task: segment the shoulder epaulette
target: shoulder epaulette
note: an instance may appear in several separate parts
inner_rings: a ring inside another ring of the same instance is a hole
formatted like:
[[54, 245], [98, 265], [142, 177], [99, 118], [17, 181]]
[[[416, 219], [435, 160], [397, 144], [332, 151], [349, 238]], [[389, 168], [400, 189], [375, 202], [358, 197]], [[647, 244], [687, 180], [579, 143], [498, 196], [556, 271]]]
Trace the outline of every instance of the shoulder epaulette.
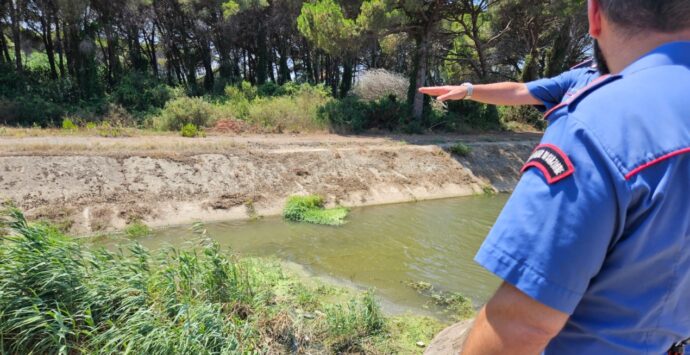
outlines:
[[570, 70], [585, 68], [596, 68], [597, 66], [593, 58], [590, 58], [570, 68]]
[[612, 82], [616, 81], [623, 77], [620, 75], [612, 75], [604, 75], [594, 80], [588, 85], [582, 88], [576, 93], [567, 100], [554, 107], [545, 113], [544, 119], [546, 119], [554, 112], [563, 107], [569, 106], [577, 103], [583, 98], [600, 88]]

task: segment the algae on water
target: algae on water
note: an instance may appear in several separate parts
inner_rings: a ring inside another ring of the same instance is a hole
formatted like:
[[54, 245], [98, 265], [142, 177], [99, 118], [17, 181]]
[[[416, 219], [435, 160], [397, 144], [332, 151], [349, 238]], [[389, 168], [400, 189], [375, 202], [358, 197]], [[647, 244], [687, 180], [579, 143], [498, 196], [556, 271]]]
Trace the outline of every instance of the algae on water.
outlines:
[[283, 217], [287, 220], [297, 222], [303, 222], [317, 224], [337, 226], [345, 223], [345, 220], [350, 210], [344, 207], [339, 207], [328, 209], [324, 208], [324, 201], [322, 197], [315, 195], [309, 195], [307, 196], [293, 196], [288, 199], [283, 211]]

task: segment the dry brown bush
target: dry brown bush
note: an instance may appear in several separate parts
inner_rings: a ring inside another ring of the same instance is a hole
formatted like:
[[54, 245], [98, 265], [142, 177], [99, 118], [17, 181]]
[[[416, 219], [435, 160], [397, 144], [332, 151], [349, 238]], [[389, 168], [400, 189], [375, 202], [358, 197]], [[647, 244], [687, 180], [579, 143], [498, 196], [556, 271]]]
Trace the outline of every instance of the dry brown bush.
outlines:
[[409, 82], [407, 78], [400, 74], [381, 69], [372, 69], [364, 72], [358, 79], [353, 90], [354, 95], [363, 100], [370, 101], [377, 100], [390, 95], [394, 95], [401, 100], [406, 97], [409, 86]]

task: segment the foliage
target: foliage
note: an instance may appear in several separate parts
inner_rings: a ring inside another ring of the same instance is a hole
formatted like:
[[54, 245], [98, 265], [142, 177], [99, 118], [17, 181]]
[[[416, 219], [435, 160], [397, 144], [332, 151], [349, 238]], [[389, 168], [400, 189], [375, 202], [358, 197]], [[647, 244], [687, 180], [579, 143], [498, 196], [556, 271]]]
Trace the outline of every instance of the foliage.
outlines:
[[447, 103], [448, 107], [448, 111], [443, 118], [443, 129], [450, 131], [460, 131], [464, 129], [487, 130], [492, 130], [496, 131], [502, 129], [501, 119], [498, 111], [496, 107], [492, 105], [487, 105], [471, 101], [466, 101], [451, 101]]
[[301, 222], [326, 225], [331, 225], [335, 226], [344, 224], [349, 211], [347, 208], [339, 207], [328, 209], [324, 209], [324, 201], [322, 197], [315, 195], [310, 195], [306, 196], [293, 196], [288, 199], [283, 210], [283, 217], [287, 220], [295, 222]]
[[332, 334], [331, 347], [338, 353], [344, 353], [357, 352], [362, 350], [362, 342], [369, 336], [380, 334], [385, 330], [386, 323], [381, 310], [374, 297], [374, 293], [370, 291], [365, 293], [358, 299], [353, 299], [345, 308], [341, 305], [336, 305], [326, 308], [326, 317], [329, 334]]
[[64, 118], [61, 126], [63, 130], [71, 130], [69, 131], [77, 130], [78, 128], [78, 126], [69, 118]]
[[[497, 123], [483, 119], [469, 123], [466, 119], [480, 117], [459, 112], [444, 115], [429, 109], [429, 102], [416, 90], [419, 86], [470, 81], [479, 83], [503, 80], [525, 81], [557, 74], [585, 57], [592, 42], [587, 35], [586, 4], [584, 0], [560, 0], [536, 2], [527, 0], [427, 1], [393, 0], [274, 0], [169, 0], [161, 1], [139, 0], [87, 1], [26, 0], [0, 2], [0, 28], [4, 34], [0, 43], [0, 122], [10, 125], [60, 126], [63, 115], [80, 117], [84, 122], [105, 120], [110, 103], [123, 107], [139, 126], [157, 116], [168, 101], [185, 95], [204, 96], [215, 105], [213, 116], [223, 119], [248, 119], [254, 100], [294, 95], [292, 82], [326, 85], [334, 99], [344, 99], [353, 84], [357, 84], [357, 95], [367, 103], [394, 95], [405, 115], [394, 121], [395, 131], [421, 132], [432, 128], [458, 132], [469, 126], [487, 130], [481, 122]], [[355, 118], [334, 120], [355, 131], [362, 131], [370, 119]], [[19, 37], [11, 32], [19, 27]]]
[[191, 138], [197, 137], [201, 135], [202, 133], [198, 128], [196, 125], [189, 123], [182, 127], [180, 133], [182, 137]]
[[144, 112], [156, 109], [163, 108], [173, 94], [171, 88], [164, 84], [159, 82], [156, 78], [144, 73], [134, 71], [127, 74], [120, 81], [112, 90], [112, 101], [128, 110], [135, 112]]
[[354, 97], [349, 97], [342, 100], [330, 102], [321, 108], [318, 113], [321, 120], [328, 122], [335, 131], [353, 132], [357, 133], [372, 129], [379, 129], [391, 131], [396, 130], [405, 130], [410, 121], [408, 112], [409, 110], [406, 104], [397, 100], [395, 96], [388, 96], [378, 100], [366, 102]]
[[458, 142], [450, 147], [449, 150], [452, 153], [461, 157], [467, 157], [472, 152], [472, 148], [465, 144], [460, 142]]
[[160, 115], [154, 122], [155, 127], [160, 130], [179, 131], [184, 126], [188, 124], [192, 124], [198, 127], [204, 127], [209, 123], [212, 113], [212, 106], [201, 98], [182, 97], [170, 101], [166, 104]]
[[139, 220], [136, 220], [125, 227], [124, 231], [125, 235], [130, 238], [139, 238], [148, 236], [151, 234], [151, 230], [146, 224]]
[[[374, 353], [396, 353], [409, 346], [410, 336], [429, 338], [441, 325], [414, 318], [394, 319], [390, 328], [371, 292], [355, 298], [343, 305], [322, 303], [323, 289], [305, 285], [283, 273], [277, 261], [230, 258], [214, 242], [202, 237], [198, 249], [185, 251], [166, 249], [153, 253], [137, 244], [116, 252], [89, 249], [75, 239], [65, 237], [49, 225], [28, 223], [20, 211], [10, 207], [2, 212], [0, 244], [0, 353], [118, 354], [123, 353], [168, 354], [327, 352], [340, 352], [346, 349], [370, 349]], [[316, 316], [303, 317], [303, 306], [313, 309]]]
[[288, 87], [284, 90], [288, 95], [265, 98], [261, 98], [254, 100], [249, 108], [246, 120], [251, 124], [259, 126], [276, 133], [287, 132], [298, 132], [323, 130], [325, 126], [324, 122], [318, 119], [318, 110], [325, 104], [330, 101], [328, 94], [323, 86], [319, 86], [302, 85], [293, 90]]
[[338, 131], [351, 132], [358, 133], [364, 131], [367, 127], [367, 116], [366, 112], [368, 105], [355, 97], [347, 97], [341, 100], [330, 101], [318, 110], [318, 116], [320, 120], [329, 124], [333, 130]]
[[543, 114], [539, 112], [536, 108], [529, 106], [521, 106], [519, 107], [509, 107], [501, 108], [501, 117], [504, 123], [515, 122], [529, 125], [538, 129], [546, 129], [546, 122], [543, 118]]

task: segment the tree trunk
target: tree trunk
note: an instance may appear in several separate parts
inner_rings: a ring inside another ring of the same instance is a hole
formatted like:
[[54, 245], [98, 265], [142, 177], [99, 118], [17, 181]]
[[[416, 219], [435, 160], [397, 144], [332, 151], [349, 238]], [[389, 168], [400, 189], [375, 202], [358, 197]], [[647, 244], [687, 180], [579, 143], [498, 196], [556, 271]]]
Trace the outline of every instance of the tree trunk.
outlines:
[[284, 42], [280, 42], [282, 43], [278, 46], [279, 56], [278, 80], [281, 85], [289, 81], [291, 81], [290, 72], [288, 64], [288, 59], [287, 48], [285, 48]]
[[59, 20], [56, 15], [55, 17], [55, 21], [56, 29], [55, 33], [59, 48], [58, 49], [60, 77], [63, 78], [65, 77], [64, 54], [64, 50], [65, 46], [64, 41], [63, 41], [59, 24]]
[[150, 37], [146, 35], [146, 42], [148, 49], [149, 55], [149, 59], [153, 76], [158, 79], [158, 67], [156, 49], [155, 45], [156, 27], [152, 25], [152, 29]]
[[268, 77], [267, 73], [268, 63], [268, 53], [265, 26], [261, 20], [258, 25], [257, 42], [257, 49], [256, 80], [258, 85], [264, 84]]
[[3, 62], [7, 63], [11, 63], [11, 56], [10, 56], [8, 47], [7, 42], [5, 38], [5, 36], [2, 30], [2, 28], [0, 28], [0, 48], [2, 52], [2, 54]]
[[21, 27], [20, 29], [21, 13], [20, 9], [22, 0], [9, 0], [10, 9], [10, 13], [12, 34], [14, 44], [15, 60], [16, 70], [21, 73], [23, 69], [22, 61], [21, 48]]
[[42, 31], [42, 37], [46, 51], [49, 63], [51, 73], [51, 77], [54, 81], [58, 76], [55, 60], [54, 49], [52, 38], [51, 28], [50, 17], [47, 17], [47, 12], [44, 8], [44, 12], [41, 16], [40, 19]]
[[343, 72], [342, 79], [340, 83], [339, 93], [341, 98], [345, 98], [349, 92], [352, 86], [353, 76], [353, 63], [354, 61], [350, 58], [346, 58], [343, 62]]
[[109, 82], [111, 86], [120, 79], [120, 64], [119, 57], [117, 51], [117, 38], [113, 34], [113, 29], [110, 25], [106, 25], [107, 61], [108, 66]]
[[410, 88], [408, 94], [408, 102], [410, 102], [412, 107], [412, 117], [419, 122], [422, 120], [424, 107], [424, 95], [419, 92], [419, 88], [423, 87], [426, 83], [427, 79], [429, 48], [429, 34], [427, 30], [426, 33], [420, 34], [416, 41], [416, 50], [413, 67], [413, 70], [410, 76]]
[[202, 51], [202, 63], [205, 71], [204, 82], [204, 87], [207, 92], [212, 91], [214, 86], [214, 74], [212, 66], [211, 50], [210, 46], [210, 42], [207, 41], [203, 46]]
[[271, 81], [275, 83], [280, 81], [280, 79], [276, 80], [276, 77], [274, 69], [274, 64], [276, 56], [275, 52], [272, 48], [271, 51], [271, 55], [269, 58], [267, 65], [267, 70]]

